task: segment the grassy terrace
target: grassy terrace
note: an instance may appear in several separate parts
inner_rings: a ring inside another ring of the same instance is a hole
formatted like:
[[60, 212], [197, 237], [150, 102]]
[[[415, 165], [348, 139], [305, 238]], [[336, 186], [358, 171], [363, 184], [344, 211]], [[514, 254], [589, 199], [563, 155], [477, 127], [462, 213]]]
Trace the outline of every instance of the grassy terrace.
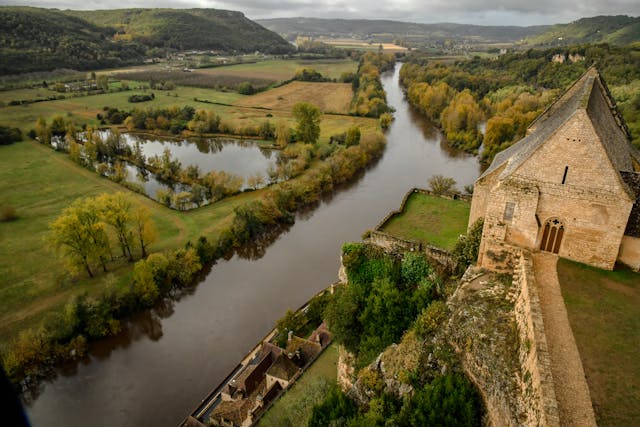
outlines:
[[258, 423], [258, 427], [280, 427], [306, 425], [311, 415], [313, 406], [323, 400], [330, 386], [336, 382], [337, 374], [338, 348], [337, 343], [332, 343], [313, 364], [292, 386], [265, 414]]
[[467, 226], [470, 209], [470, 204], [464, 201], [447, 199], [435, 196], [431, 196], [419, 193], [413, 193], [409, 198], [402, 213], [394, 216], [383, 225], [381, 231], [402, 239], [424, 242], [449, 250], [453, 249], [459, 236], [466, 233]]
[[638, 364], [638, 349], [640, 349], [640, 274], [628, 270], [604, 271], [566, 260], [560, 259], [558, 263], [558, 274], [571, 325], [581, 356], [599, 426], [628, 426], [640, 424], [640, 364]]

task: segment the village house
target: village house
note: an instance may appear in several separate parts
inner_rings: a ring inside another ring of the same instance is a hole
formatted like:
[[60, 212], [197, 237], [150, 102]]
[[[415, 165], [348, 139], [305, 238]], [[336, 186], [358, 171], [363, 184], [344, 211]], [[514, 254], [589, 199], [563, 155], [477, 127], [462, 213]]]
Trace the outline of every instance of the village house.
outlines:
[[512, 266], [512, 257], [518, 247], [555, 253], [562, 257], [605, 269], [612, 269], [617, 261], [640, 270], [640, 154], [630, 143], [630, 135], [603, 79], [595, 68], [592, 67], [530, 125], [524, 138], [512, 146], [497, 154], [490, 166], [475, 182], [469, 223], [469, 227], [482, 217], [484, 222], [478, 260], [480, 266], [496, 271], [509, 271]]

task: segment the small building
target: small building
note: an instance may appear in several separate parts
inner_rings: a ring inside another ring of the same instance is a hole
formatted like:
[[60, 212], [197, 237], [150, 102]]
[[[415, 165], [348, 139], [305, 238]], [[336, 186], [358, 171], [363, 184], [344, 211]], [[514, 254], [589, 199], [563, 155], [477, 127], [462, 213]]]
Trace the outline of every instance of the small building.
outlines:
[[640, 153], [630, 143], [630, 135], [602, 77], [595, 68], [592, 67], [530, 125], [524, 138], [512, 146], [497, 154], [490, 166], [475, 182], [469, 223], [469, 227], [482, 217], [484, 222], [478, 261], [480, 266], [497, 271], [510, 271], [514, 248], [518, 247], [555, 253], [562, 257], [605, 269], [612, 269], [618, 260], [636, 269], [640, 269]]

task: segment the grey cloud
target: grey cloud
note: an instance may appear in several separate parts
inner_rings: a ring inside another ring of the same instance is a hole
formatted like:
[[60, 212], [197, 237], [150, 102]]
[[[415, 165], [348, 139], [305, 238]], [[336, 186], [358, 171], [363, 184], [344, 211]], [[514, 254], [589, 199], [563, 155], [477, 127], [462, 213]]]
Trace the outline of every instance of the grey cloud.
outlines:
[[418, 22], [454, 22], [493, 25], [528, 25], [567, 22], [585, 16], [623, 14], [635, 16], [640, 15], [640, 2], [636, 0], [582, 0], [575, 2], [559, 2], [552, 0], [517, 0], [513, 1], [497, 0], [459, 0], [455, 1], [441, 0], [399, 0], [380, 2], [369, 0], [214, 0], [132, 0], [125, 3], [112, 1], [83, 0], [0, 0], [0, 5], [12, 4], [67, 9], [93, 9], [145, 7], [171, 7], [175, 8], [208, 7], [243, 11], [248, 17], [255, 19], [264, 18], [304, 16], [311, 17], [377, 19], [391, 19]]

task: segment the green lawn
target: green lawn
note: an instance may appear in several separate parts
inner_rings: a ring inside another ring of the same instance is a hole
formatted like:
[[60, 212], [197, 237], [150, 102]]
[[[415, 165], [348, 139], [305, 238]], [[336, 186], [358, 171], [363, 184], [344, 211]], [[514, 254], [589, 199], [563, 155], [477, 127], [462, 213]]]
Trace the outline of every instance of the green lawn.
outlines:
[[625, 426], [640, 425], [640, 363], [638, 363], [638, 352], [640, 348], [640, 274], [625, 270], [609, 272], [601, 270], [566, 260], [560, 259], [558, 263], [558, 274], [571, 325], [581, 356], [599, 426]]
[[51, 313], [62, 308], [71, 297], [80, 293], [99, 294], [108, 284], [118, 287], [129, 285], [132, 269], [132, 264], [119, 265], [112, 273], [99, 276], [94, 279], [82, 278], [73, 281], [68, 277], [66, 270], [46, 239], [49, 224], [68, 206], [77, 198], [121, 191], [130, 193], [135, 201], [146, 206], [151, 210], [158, 232], [158, 239], [151, 249], [155, 251], [182, 246], [188, 240], [204, 235], [211, 239], [216, 238], [220, 230], [231, 221], [234, 207], [251, 199], [261, 197], [262, 191], [244, 193], [203, 208], [187, 212], [173, 211], [139, 194], [131, 193], [119, 185], [76, 165], [64, 155], [30, 140], [0, 147], [0, 206], [12, 206], [16, 208], [18, 219], [10, 222], [0, 222], [0, 347], [21, 330], [37, 325]]
[[313, 406], [323, 400], [329, 388], [336, 382], [337, 376], [338, 347], [336, 343], [332, 343], [319, 357], [314, 363], [292, 386], [265, 414], [258, 422], [257, 427], [268, 427], [305, 426], [310, 418]]
[[464, 201], [447, 199], [439, 197], [426, 195], [421, 193], [413, 193], [409, 198], [402, 213], [394, 216], [384, 224], [381, 231], [402, 239], [425, 242], [444, 249], [451, 250], [455, 245], [460, 235], [466, 233], [470, 209], [470, 204]]

